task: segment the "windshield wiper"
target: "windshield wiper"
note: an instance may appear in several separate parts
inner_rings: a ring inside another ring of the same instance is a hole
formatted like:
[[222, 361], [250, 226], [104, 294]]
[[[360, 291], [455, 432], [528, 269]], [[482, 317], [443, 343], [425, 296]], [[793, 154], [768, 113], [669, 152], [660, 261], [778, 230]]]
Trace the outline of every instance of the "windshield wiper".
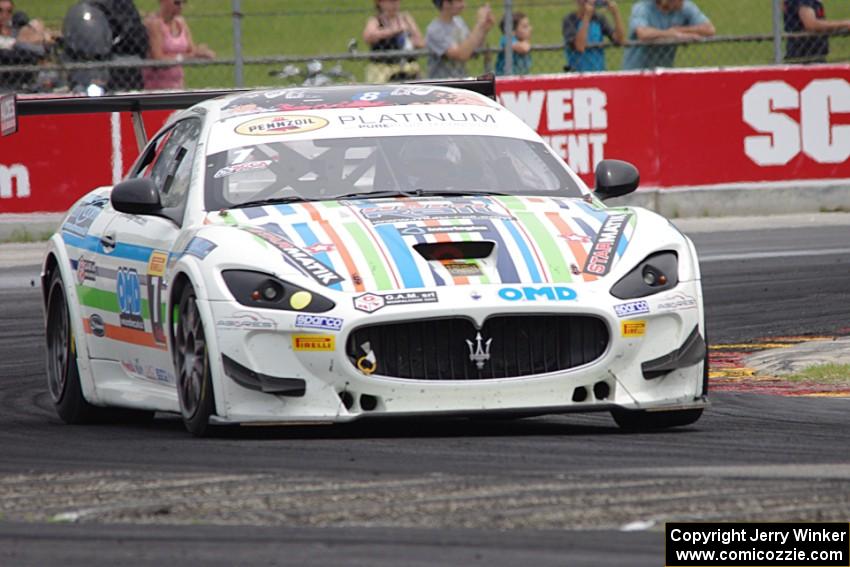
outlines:
[[299, 196], [288, 196], [286, 197], [282, 197], [254, 200], [248, 201], [230, 206], [231, 209], [244, 208], [268, 205], [285, 204], [299, 202], [306, 202], [315, 201], [316, 199], [307, 198]]
[[486, 190], [463, 190], [453, 191], [442, 189], [425, 189], [419, 188], [410, 190], [394, 190], [371, 192], [359, 192], [333, 196], [332, 199], [338, 200], [351, 199], [370, 199], [394, 197], [406, 197], [410, 198], [434, 196], [447, 196], [460, 197], [473, 195], [474, 196], [509, 196], [509, 194], [501, 192]]

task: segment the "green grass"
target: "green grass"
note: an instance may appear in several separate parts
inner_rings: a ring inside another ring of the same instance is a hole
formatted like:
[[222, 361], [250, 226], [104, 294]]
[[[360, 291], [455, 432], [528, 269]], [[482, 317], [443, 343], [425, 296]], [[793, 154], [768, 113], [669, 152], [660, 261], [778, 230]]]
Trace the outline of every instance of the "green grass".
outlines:
[[835, 384], [846, 384], [850, 385], [850, 364], [841, 364], [829, 363], [812, 366], [805, 369], [798, 373], [785, 377], [788, 381], [809, 382]]
[[32, 232], [25, 228], [16, 228], [6, 238], [0, 238], [0, 244], [11, 243], [27, 243], [47, 241], [53, 234], [54, 230], [47, 230]]
[[[344, 52], [350, 38], [358, 39], [361, 51], [367, 49], [361, 37], [363, 26], [371, 12], [372, 0], [241, 0], [243, 19], [243, 53], [247, 58], [274, 55], [311, 55]], [[697, 0], [697, 4], [711, 18], [720, 35], [770, 34], [772, 29], [771, 0]], [[192, 30], [195, 41], [209, 44], [221, 58], [233, 57], [231, 0], [191, 0], [183, 10]], [[769, 64], [774, 59], [772, 42], [746, 42], [679, 47], [677, 66], [723, 66]], [[573, 0], [514, 0], [514, 9], [527, 12], [534, 28], [533, 39], [534, 44], [556, 44], [561, 42], [561, 20], [574, 6]], [[66, 9], [76, 0], [18, 0], [18, 7], [58, 29]], [[187, 69], [187, 82], [190, 87], [233, 85], [233, 71], [228, 65]], [[402, 7], [413, 14], [423, 32], [436, 13], [430, 0], [403, 0]], [[557, 52], [534, 53], [534, 73], [561, 72], [564, 54]], [[276, 80], [268, 76], [269, 71], [278, 70], [277, 66], [251, 65], [244, 71], [247, 85], [274, 85]], [[832, 44], [831, 61], [850, 61], [850, 38], [834, 38]], [[850, 2], [830, 2], [827, 6], [828, 17], [836, 19], [850, 19]], [[608, 69], [620, 69], [622, 49], [611, 49], [608, 56]], [[136, 4], [143, 13], [155, 10], [158, 0], [137, 0]], [[465, 17], [468, 23], [473, 23], [478, 0], [468, 0]], [[351, 62], [344, 65], [345, 69], [363, 78], [363, 62]], [[633, 0], [622, 0], [619, 5], [627, 26]], [[479, 58], [467, 67], [471, 74], [484, 71], [484, 61]], [[494, 47], [498, 45], [499, 33], [495, 30], [490, 33], [488, 44]], [[490, 4], [501, 18], [503, 2], [494, 0]]]

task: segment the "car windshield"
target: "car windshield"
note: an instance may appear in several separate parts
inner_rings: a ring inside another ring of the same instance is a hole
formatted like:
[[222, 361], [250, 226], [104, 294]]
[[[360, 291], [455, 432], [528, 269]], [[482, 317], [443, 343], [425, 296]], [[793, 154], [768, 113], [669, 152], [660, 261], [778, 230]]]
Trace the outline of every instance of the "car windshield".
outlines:
[[542, 143], [517, 138], [468, 135], [424, 136], [420, 135], [281, 141], [238, 147], [207, 156], [205, 189], [207, 210], [276, 202], [364, 198], [395, 195], [468, 194], [545, 195], [567, 197], [581, 197], [581, 190], [560, 161]]

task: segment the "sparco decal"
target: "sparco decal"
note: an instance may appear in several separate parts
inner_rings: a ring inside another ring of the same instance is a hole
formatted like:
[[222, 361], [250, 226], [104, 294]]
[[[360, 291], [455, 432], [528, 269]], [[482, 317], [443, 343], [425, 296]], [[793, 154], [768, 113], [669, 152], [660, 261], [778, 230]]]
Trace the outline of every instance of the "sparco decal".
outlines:
[[303, 249], [282, 236], [275, 233], [255, 228], [245, 228], [245, 230], [259, 237], [273, 245], [281, 251], [286, 262], [321, 285], [328, 286], [344, 281], [344, 278]]
[[337, 331], [341, 331], [344, 320], [340, 318], [318, 315], [313, 315], [301, 314], [296, 317], [295, 327], [300, 328], [312, 328]]
[[29, 171], [26, 166], [19, 164], [15, 164], [8, 166], [0, 165], [0, 199], [13, 198], [26, 198], [30, 197], [30, 180]]
[[520, 288], [514, 287], [501, 288], [497, 294], [503, 299], [510, 301], [517, 301], [521, 300], [536, 301], [539, 299], [558, 301], [573, 300], [577, 298], [577, 294], [573, 289], [562, 286], [541, 286], [537, 287], [525, 286]]
[[479, 203], [470, 204], [456, 204], [416, 206], [404, 205], [397, 205], [389, 207], [369, 207], [360, 209], [361, 214], [374, 224], [447, 219], [501, 219], [508, 220], [512, 218], [490, 209], [487, 204]]
[[253, 135], [268, 136], [284, 134], [292, 134], [312, 131], [320, 129], [328, 125], [328, 121], [323, 118], [315, 116], [293, 115], [281, 115], [283, 116], [265, 117], [259, 118], [245, 122], [236, 127], [235, 132], [244, 135]]
[[436, 303], [438, 299], [437, 293], [429, 291], [427, 292], [406, 292], [381, 294], [369, 293], [354, 297], [353, 301], [355, 309], [368, 313], [374, 312], [386, 306], [405, 305], [427, 303]]
[[584, 272], [602, 276], [608, 273], [613, 263], [619, 240], [631, 215], [625, 214], [615, 214], [607, 216], [597, 237], [592, 246], [583, 270]]
[[616, 305], [613, 307], [618, 317], [622, 317], [633, 316], [633, 315], [649, 313], [650, 311], [649, 305], [647, 301], [642, 300], [633, 302]]

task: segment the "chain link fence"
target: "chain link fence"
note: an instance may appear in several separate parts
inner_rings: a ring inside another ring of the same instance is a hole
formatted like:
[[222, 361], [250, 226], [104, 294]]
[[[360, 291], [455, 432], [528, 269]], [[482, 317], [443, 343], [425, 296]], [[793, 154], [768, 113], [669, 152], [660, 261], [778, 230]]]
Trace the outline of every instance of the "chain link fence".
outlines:
[[[213, 59], [183, 59], [180, 63], [186, 88], [290, 85], [304, 82], [363, 81], [372, 55], [362, 36], [367, 19], [376, 12], [373, 0], [192, 0], [181, 7], [196, 44], [207, 43], [215, 55]], [[51, 30], [57, 39], [48, 49], [26, 49], [23, 41], [10, 50], [0, 37], [0, 90], [67, 90], [98, 81], [113, 91], [143, 87], [142, 66], [172, 71], [175, 62], [147, 60], [148, 44], [141, 18], [160, 9], [159, 0], [136, 0], [139, 17], [133, 25], [132, 0], [89, 0], [100, 7], [112, 32], [106, 39], [93, 24], [81, 40], [69, 33], [68, 14], [75, 0], [18, 0], [14, 7], [43, 22], [48, 35]], [[715, 37], [661, 45], [645, 45], [629, 42], [624, 46], [601, 45], [608, 70], [622, 70], [627, 50], [648, 50], [648, 67], [663, 61], [676, 67], [705, 67], [762, 65], [782, 62], [789, 36], [782, 31], [781, 4], [781, 0], [696, 0], [697, 5], [716, 27]], [[563, 17], [577, 9], [575, 0], [508, 0], [512, 10], [526, 13], [533, 28], [531, 74], [562, 73], [568, 63], [562, 32]], [[469, 76], [493, 71], [501, 35], [498, 25], [491, 30], [481, 51], [465, 68]], [[423, 34], [438, 13], [431, 0], [401, 0], [401, 9], [412, 15]], [[829, 37], [829, 53], [822, 59], [828, 62], [850, 62], [850, 34], [845, 32]], [[850, 3], [825, 0], [828, 19], [850, 19]], [[622, 0], [616, 3], [628, 38], [630, 14], [638, 0]], [[468, 0], [463, 17], [470, 26], [474, 24], [478, 2]], [[428, 69], [425, 49], [405, 53], [416, 58], [422, 71]], [[497, 21], [504, 15], [505, 0], [491, 1]], [[614, 25], [613, 9], [600, 7], [597, 11]], [[309, 63], [316, 58], [324, 64], [320, 74]], [[113, 47], [104, 51], [104, 41]]]

